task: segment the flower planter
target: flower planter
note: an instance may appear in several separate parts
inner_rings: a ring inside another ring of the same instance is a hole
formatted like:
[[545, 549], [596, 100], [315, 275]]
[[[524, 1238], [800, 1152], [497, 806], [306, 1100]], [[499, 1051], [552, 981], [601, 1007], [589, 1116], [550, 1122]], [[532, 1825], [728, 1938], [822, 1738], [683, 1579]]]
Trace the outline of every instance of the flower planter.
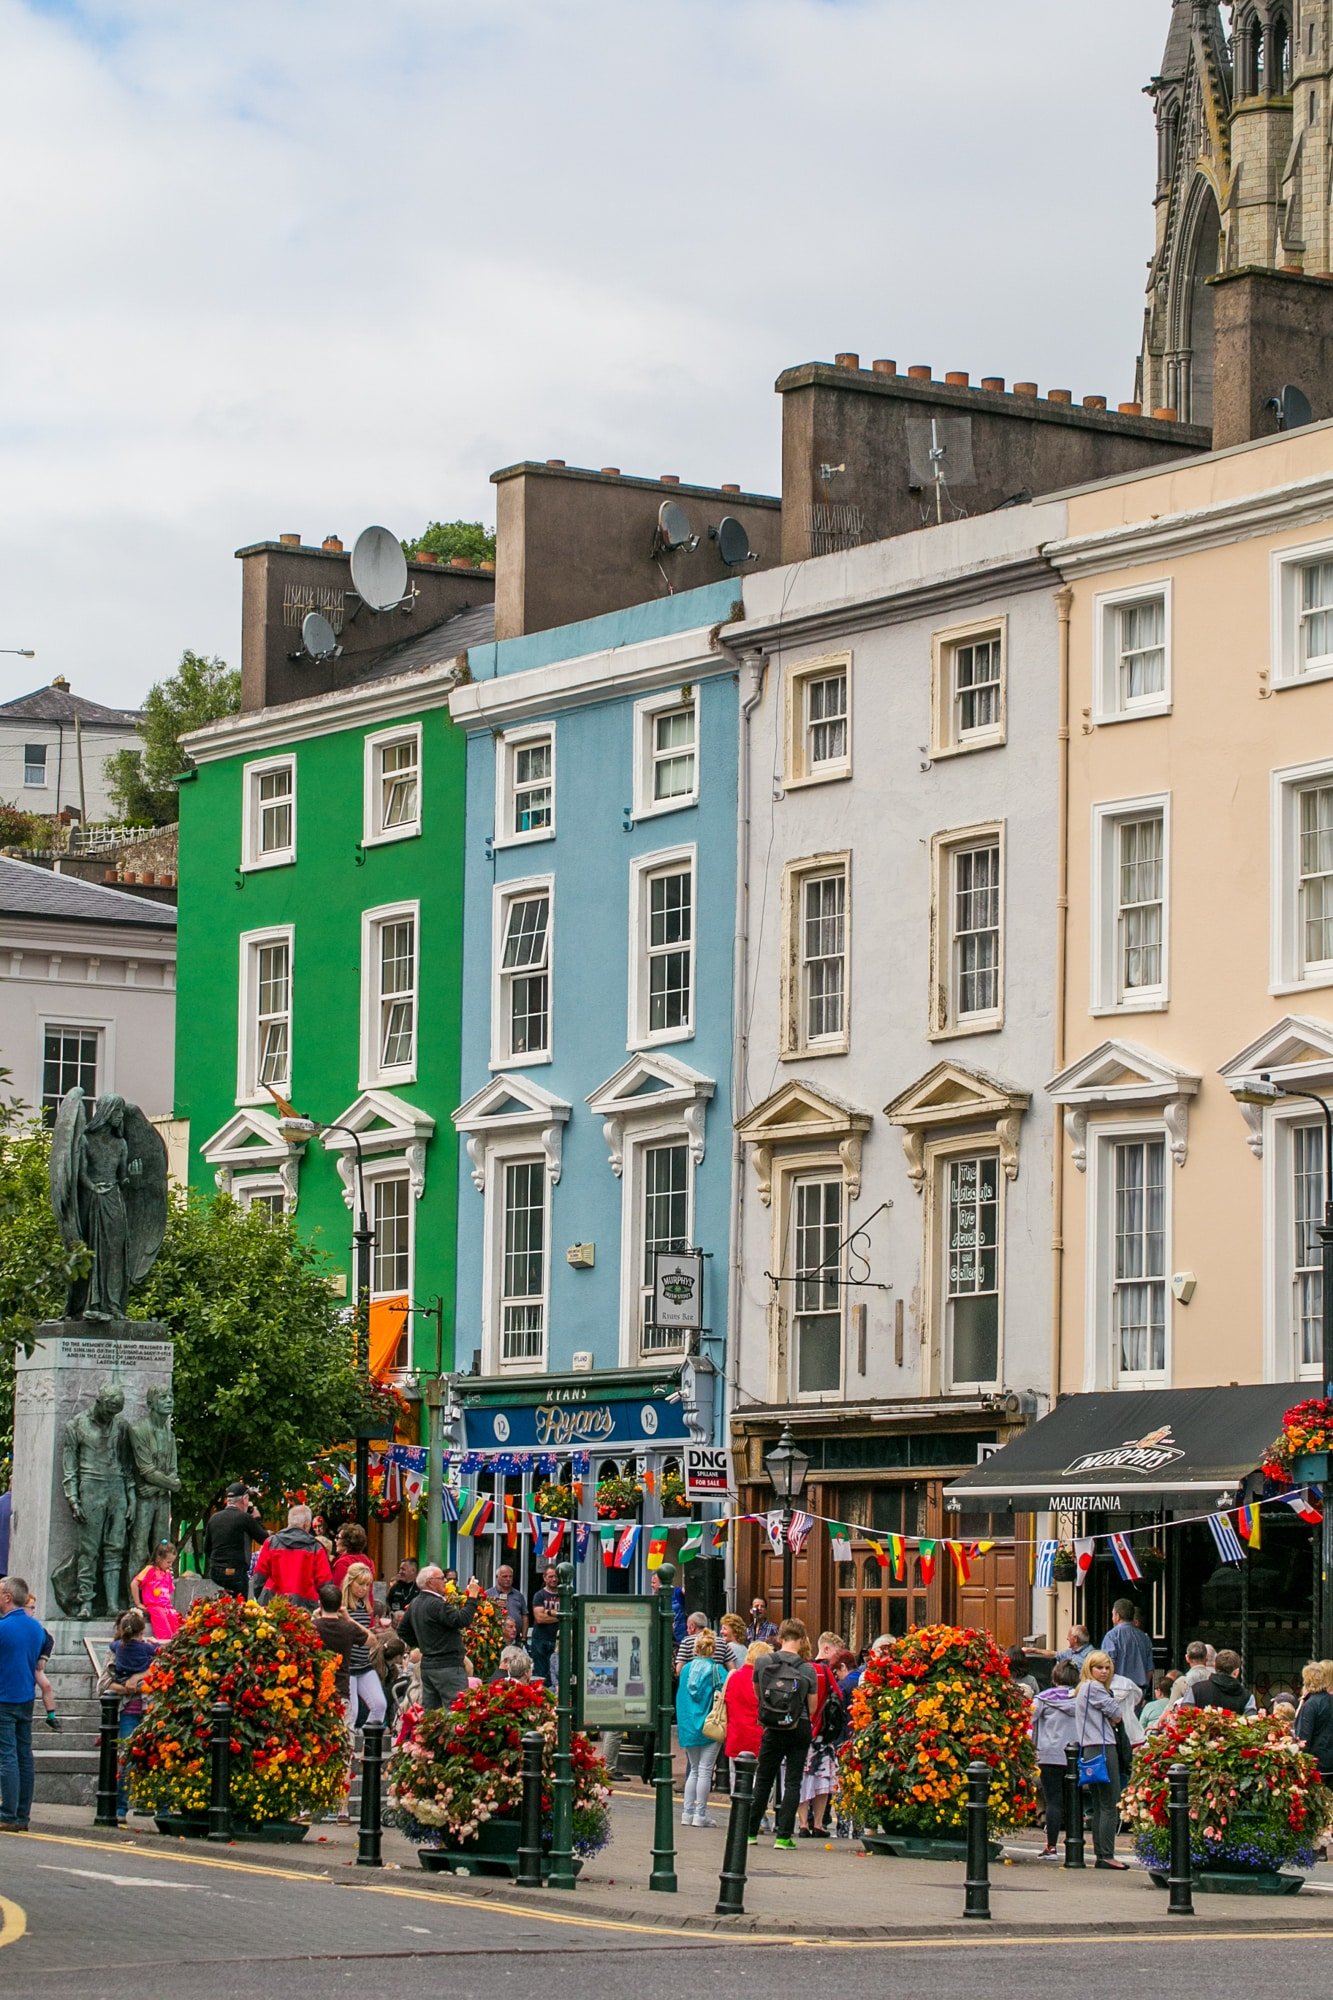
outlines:
[[[309, 1822], [281, 1820], [253, 1821], [235, 1819], [233, 1823], [232, 1838], [237, 1841], [264, 1842], [275, 1844], [295, 1844], [304, 1841], [310, 1829]], [[209, 1815], [205, 1813], [156, 1814], [154, 1822], [160, 1834], [170, 1837], [206, 1839], [209, 1831]]]
[[154, 1816], [154, 1823], [159, 1833], [168, 1837], [194, 1838], [199, 1839], [206, 1838], [208, 1830], [208, 1815], [206, 1811], [199, 1813], [189, 1812], [176, 1814], [162, 1813]]
[[[1206, 1867], [1192, 1876], [1192, 1888], [1197, 1893], [1273, 1896], [1294, 1894], [1304, 1887], [1305, 1877], [1274, 1870], [1246, 1870], [1230, 1871], [1219, 1868]], [[1164, 1889], [1169, 1888], [1169, 1875], [1152, 1869], [1149, 1876], [1155, 1886]]]
[[[483, 1825], [474, 1839], [460, 1846], [419, 1849], [420, 1866], [428, 1872], [469, 1873], [515, 1877], [519, 1871], [520, 1822], [515, 1818], [500, 1818]], [[542, 1872], [544, 1879], [549, 1872], [550, 1853], [542, 1853]], [[582, 1860], [575, 1857], [573, 1867], [576, 1874], [582, 1870]]]
[[[966, 1840], [920, 1836], [886, 1831], [862, 1836], [863, 1846], [870, 1852], [891, 1858], [965, 1862], [967, 1857]], [[1003, 1855], [1002, 1844], [990, 1839], [987, 1849], [991, 1860], [999, 1861]]]
[[1292, 1461], [1292, 1484], [1301, 1485], [1326, 1482], [1329, 1477], [1330, 1452], [1296, 1455]]

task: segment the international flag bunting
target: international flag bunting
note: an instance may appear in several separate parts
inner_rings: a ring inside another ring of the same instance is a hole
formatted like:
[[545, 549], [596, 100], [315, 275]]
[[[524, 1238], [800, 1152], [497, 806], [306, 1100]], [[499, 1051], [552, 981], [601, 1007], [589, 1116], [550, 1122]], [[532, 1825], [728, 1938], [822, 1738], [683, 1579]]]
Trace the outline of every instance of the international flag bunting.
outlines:
[[566, 1523], [562, 1518], [544, 1523], [546, 1531], [544, 1539], [543, 1553], [544, 1559], [548, 1562], [554, 1559], [562, 1545], [566, 1530]]
[[701, 1554], [703, 1535], [703, 1525], [695, 1524], [688, 1529], [684, 1540], [678, 1552], [678, 1560], [683, 1564], [692, 1560]]
[[517, 1550], [519, 1537], [517, 1507], [512, 1496], [506, 1495], [504, 1502], [505, 1539], [507, 1548], [510, 1552]]
[[1057, 1539], [1044, 1539], [1039, 1543], [1035, 1569], [1034, 1584], [1037, 1589], [1050, 1589], [1054, 1583], [1054, 1563], [1059, 1544]]
[[709, 1525], [707, 1537], [709, 1554], [725, 1553], [728, 1539], [728, 1524], [725, 1519]]
[[781, 1510], [774, 1509], [769, 1511], [763, 1520], [772, 1551], [775, 1556], [781, 1556], [783, 1549], [783, 1515]]
[[850, 1562], [853, 1558], [852, 1530], [844, 1524], [828, 1523], [832, 1557], [835, 1562]]
[[616, 1545], [615, 1566], [622, 1570], [629, 1569], [632, 1565], [641, 1535], [641, 1528], [639, 1524], [632, 1524], [623, 1530]]
[[494, 1502], [491, 1496], [480, 1496], [470, 1507], [460, 1523], [460, 1533], [469, 1536], [479, 1536], [484, 1530], [493, 1510]]
[[808, 1513], [798, 1510], [793, 1515], [788, 1531], [787, 1541], [793, 1554], [802, 1551], [814, 1525], [814, 1517]]
[[613, 1525], [603, 1525], [598, 1529], [603, 1567], [609, 1569], [614, 1565], [616, 1553], [617, 1531]]
[[655, 1473], [650, 1469], [645, 1469], [642, 1475], [642, 1482], [644, 1490], [651, 1498], [655, 1495]]
[[593, 1531], [593, 1525], [589, 1523], [580, 1523], [575, 1526], [575, 1547], [576, 1561], [581, 1563], [587, 1554]]
[[656, 1571], [666, 1558], [668, 1550], [668, 1530], [663, 1526], [653, 1527], [650, 1533], [646, 1559], [646, 1565], [649, 1572]]
[[1085, 1581], [1091, 1568], [1095, 1551], [1095, 1538], [1091, 1537], [1075, 1538], [1073, 1546], [1077, 1572], [1077, 1580], [1081, 1583]]
[[971, 1565], [968, 1549], [961, 1543], [951, 1540], [946, 1540], [945, 1547], [953, 1563], [958, 1581], [965, 1584], [971, 1580]]
[[1311, 1525], [1320, 1524], [1323, 1519], [1322, 1509], [1314, 1504], [1309, 1489], [1302, 1489], [1281, 1495], [1283, 1502], [1293, 1509], [1301, 1520]]
[[875, 1558], [881, 1570], [887, 1570], [890, 1565], [890, 1559], [881, 1542], [874, 1538], [870, 1538], [870, 1545]]
[[1245, 1552], [1237, 1536], [1229, 1514], [1221, 1513], [1209, 1517], [1208, 1524], [1213, 1536], [1221, 1562], [1225, 1564], [1242, 1564], [1245, 1559]]
[[1143, 1573], [1135, 1555], [1130, 1540], [1122, 1533], [1112, 1533], [1109, 1537], [1112, 1554], [1122, 1580], [1129, 1582], [1141, 1581]]
[[447, 1525], [456, 1525], [459, 1519], [460, 1504], [465, 1503], [468, 1496], [462, 1492], [456, 1493], [446, 1484], [441, 1487], [441, 1502], [442, 1520]]
[[1246, 1540], [1251, 1549], [1258, 1549], [1261, 1544], [1261, 1512], [1259, 1506], [1245, 1506], [1237, 1509], [1237, 1526], [1240, 1536]]
[[978, 1559], [989, 1553], [995, 1546], [994, 1541], [976, 1541], [971, 1544], [970, 1553], [974, 1559]]
[[919, 1543], [918, 1548], [922, 1582], [927, 1586], [933, 1581], [936, 1565], [936, 1543], [932, 1540], [924, 1540]]
[[890, 1533], [887, 1538], [889, 1552], [891, 1557], [894, 1576], [896, 1581], [901, 1582], [905, 1580], [905, 1547], [904, 1538], [900, 1535]]

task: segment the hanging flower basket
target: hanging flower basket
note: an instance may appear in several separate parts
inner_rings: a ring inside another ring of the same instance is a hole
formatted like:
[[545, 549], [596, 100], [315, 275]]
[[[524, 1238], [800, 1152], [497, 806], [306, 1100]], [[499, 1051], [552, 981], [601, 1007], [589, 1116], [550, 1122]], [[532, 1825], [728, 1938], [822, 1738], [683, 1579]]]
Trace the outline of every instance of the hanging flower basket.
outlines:
[[605, 1478], [597, 1485], [595, 1495], [597, 1516], [602, 1519], [631, 1519], [637, 1516], [643, 1499], [643, 1489], [638, 1480], [619, 1476]]
[[1052, 1574], [1054, 1582], [1074, 1582], [1078, 1574], [1077, 1562], [1072, 1549], [1061, 1547], [1053, 1557]]
[[1282, 1430], [1265, 1455], [1262, 1470], [1268, 1479], [1283, 1486], [1327, 1478], [1329, 1453], [1333, 1453], [1333, 1399], [1311, 1398], [1288, 1409], [1284, 1416]]
[[540, 1517], [548, 1519], [574, 1519], [577, 1513], [576, 1497], [571, 1485], [554, 1481], [548, 1481], [539, 1486], [533, 1497], [533, 1509]]
[[1156, 1874], [1169, 1865], [1168, 1772], [1173, 1763], [1189, 1768], [1191, 1862], [1200, 1877], [1275, 1877], [1286, 1866], [1311, 1867], [1315, 1842], [1333, 1814], [1333, 1795], [1320, 1783], [1315, 1761], [1303, 1752], [1280, 1719], [1236, 1716], [1221, 1710], [1181, 1707], [1135, 1751], [1133, 1781], [1122, 1794], [1121, 1810], [1130, 1827], [1141, 1863]]
[[904, 1841], [957, 1841], [964, 1832], [968, 1764], [978, 1758], [991, 1766], [990, 1825], [991, 1834], [1033, 1821], [1038, 1807], [1038, 1772], [1028, 1732], [1029, 1706], [1026, 1694], [1011, 1680], [1007, 1662], [992, 1639], [983, 1632], [942, 1625], [918, 1628], [870, 1660], [851, 1702], [852, 1735], [840, 1753], [840, 1802], [847, 1816], [882, 1832], [884, 1851], [899, 1851]]
[[679, 1517], [690, 1513], [690, 1504], [686, 1496], [684, 1480], [678, 1473], [667, 1473], [661, 1477], [658, 1483], [658, 1495], [661, 1511], [665, 1517]]

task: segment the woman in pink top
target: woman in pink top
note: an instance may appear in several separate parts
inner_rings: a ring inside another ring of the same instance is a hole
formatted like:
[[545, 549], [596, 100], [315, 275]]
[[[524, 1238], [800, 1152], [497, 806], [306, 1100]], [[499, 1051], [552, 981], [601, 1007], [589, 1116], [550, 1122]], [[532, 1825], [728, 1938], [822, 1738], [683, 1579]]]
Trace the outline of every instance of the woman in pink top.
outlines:
[[175, 1544], [163, 1540], [154, 1549], [150, 1563], [131, 1581], [130, 1592], [133, 1602], [149, 1619], [154, 1639], [162, 1643], [172, 1638], [182, 1622], [180, 1615], [174, 1608], [174, 1565], [177, 1554]]
[[744, 1751], [759, 1755], [762, 1727], [759, 1721], [753, 1678], [753, 1668], [756, 1660], [774, 1650], [767, 1642], [755, 1641], [747, 1650], [744, 1664], [730, 1672], [725, 1683], [724, 1692], [727, 1714], [727, 1732], [724, 1745], [724, 1754], [729, 1761]]

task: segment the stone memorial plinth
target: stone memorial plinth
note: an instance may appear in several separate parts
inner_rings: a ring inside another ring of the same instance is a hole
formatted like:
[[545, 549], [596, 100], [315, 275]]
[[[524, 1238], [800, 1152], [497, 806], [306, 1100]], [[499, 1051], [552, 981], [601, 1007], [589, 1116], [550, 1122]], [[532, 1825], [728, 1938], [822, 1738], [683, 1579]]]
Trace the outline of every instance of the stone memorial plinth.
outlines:
[[[64, 1492], [65, 1430], [72, 1419], [91, 1408], [103, 1388], [112, 1387], [124, 1394], [123, 1421], [131, 1426], [148, 1414], [147, 1397], [153, 1389], [171, 1389], [174, 1347], [165, 1328], [154, 1322], [63, 1320], [38, 1323], [34, 1351], [16, 1358], [11, 1571], [29, 1581], [38, 1613], [47, 1622], [62, 1615], [52, 1589], [53, 1572], [70, 1570], [76, 1556], [79, 1531]], [[100, 1576], [95, 1608], [99, 1616], [112, 1615], [128, 1602], [122, 1570], [119, 1604], [108, 1606]]]

